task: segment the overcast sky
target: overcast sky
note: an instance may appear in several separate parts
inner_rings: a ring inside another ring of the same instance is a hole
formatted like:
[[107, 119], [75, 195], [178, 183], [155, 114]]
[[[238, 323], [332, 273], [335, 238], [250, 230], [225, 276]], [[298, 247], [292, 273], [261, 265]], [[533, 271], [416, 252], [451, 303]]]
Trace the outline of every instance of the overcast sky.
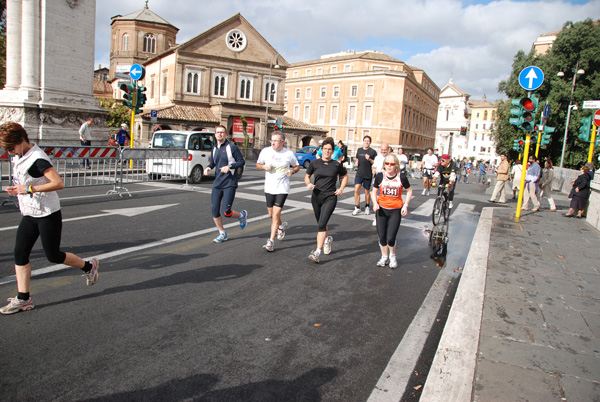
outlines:
[[[376, 50], [423, 69], [441, 89], [453, 78], [455, 85], [479, 101], [485, 93], [489, 102], [504, 97], [497, 92], [498, 81], [508, 78], [514, 56], [518, 50], [530, 51], [532, 44], [539, 35], [561, 29], [566, 21], [581, 21], [589, 17], [596, 19], [600, 18], [600, 0], [540, 1], [377, 0], [330, 0], [326, 1], [304, 0], [229, 0], [211, 1], [185, 0], [150, 0], [148, 4], [150, 9], [179, 29], [176, 42], [182, 43], [240, 12], [289, 63], [318, 59], [322, 55], [348, 50]], [[97, 0], [96, 21], [95, 67], [109, 65], [111, 16], [124, 15], [144, 8], [145, 0]]]

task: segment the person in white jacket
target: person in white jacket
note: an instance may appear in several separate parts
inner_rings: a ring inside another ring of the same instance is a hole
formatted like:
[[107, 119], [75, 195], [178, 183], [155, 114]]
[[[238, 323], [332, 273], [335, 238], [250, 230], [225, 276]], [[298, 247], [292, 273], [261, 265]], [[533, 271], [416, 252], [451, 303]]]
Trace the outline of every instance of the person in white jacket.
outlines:
[[14, 172], [13, 183], [5, 189], [10, 194], [18, 197], [22, 219], [17, 230], [16, 241], [14, 250], [15, 268], [18, 292], [17, 296], [8, 299], [9, 304], [0, 309], [0, 314], [12, 314], [33, 309], [34, 305], [30, 295], [31, 264], [29, 259], [31, 251], [38, 238], [41, 237], [43, 249], [48, 260], [53, 263], [71, 266], [83, 270], [89, 287], [97, 282], [99, 262], [96, 258], [86, 261], [71, 253], [61, 251], [60, 247], [62, 227], [62, 217], [59, 198], [56, 191], [64, 188], [64, 184], [60, 176], [53, 166], [48, 156], [35, 144], [30, 143], [26, 132], [22, 126], [12, 121], [0, 126], [0, 146], [13, 155]]

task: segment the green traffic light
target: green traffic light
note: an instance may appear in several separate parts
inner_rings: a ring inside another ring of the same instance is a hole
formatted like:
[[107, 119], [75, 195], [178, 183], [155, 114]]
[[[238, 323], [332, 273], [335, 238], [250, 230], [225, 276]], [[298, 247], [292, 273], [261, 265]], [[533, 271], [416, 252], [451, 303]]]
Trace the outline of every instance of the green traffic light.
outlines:
[[579, 139], [586, 142], [590, 142], [590, 138], [591, 124], [592, 119], [591, 117], [587, 117], [580, 120], [581, 126], [579, 129], [580, 134], [578, 136]]

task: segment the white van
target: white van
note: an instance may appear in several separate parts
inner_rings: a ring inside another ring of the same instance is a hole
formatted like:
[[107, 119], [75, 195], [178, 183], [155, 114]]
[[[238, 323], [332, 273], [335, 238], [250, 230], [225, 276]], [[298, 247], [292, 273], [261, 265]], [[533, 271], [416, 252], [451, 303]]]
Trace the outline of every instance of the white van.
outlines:
[[[149, 159], [146, 164], [147, 172], [151, 178], [161, 179], [162, 175], [175, 178], [182, 178], [186, 171], [190, 182], [195, 184], [200, 183], [203, 177], [203, 171], [210, 161], [212, 148], [216, 143], [214, 132], [204, 131], [191, 131], [162, 130], [154, 132], [149, 148], [156, 149], [186, 149], [189, 156], [187, 160], [179, 158], [177, 159]], [[211, 174], [214, 175], [214, 170], [211, 170]]]

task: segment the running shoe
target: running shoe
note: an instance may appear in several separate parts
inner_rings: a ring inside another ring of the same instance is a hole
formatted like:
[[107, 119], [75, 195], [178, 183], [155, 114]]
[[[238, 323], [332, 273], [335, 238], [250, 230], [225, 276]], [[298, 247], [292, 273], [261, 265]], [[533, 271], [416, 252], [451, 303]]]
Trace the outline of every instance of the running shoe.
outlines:
[[4, 307], [0, 308], [0, 313], [6, 315], [12, 314], [16, 313], [20, 311], [28, 311], [33, 309], [34, 305], [31, 298], [27, 300], [20, 300], [16, 296], [13, 298], [9, 298], [6, 300], [10, 303]]
[[380, 260], [378, 261], [376, 265], [379, 267], [383, 267], [387, 265], [388, 261], [388, 257], [384, 256], [381, 256]]
[[364, 213], [365, 215], [369, 215], [370, 214], [370, 210], [368, 206], [366, 207], [365, 208]]
[[280, 225], [277, 231], [277, 240], [281, 240], [285, 237], [285, 233], [287, 226], [288, 228], [288, 223], [283, 221], [281, 227]]
[[430, 195], [430, 191], [428, 190], [426, 190], [426, 194], [424, 195], [429, 196]]
[[91, 286], [95, 284], [97, 282], [99, 274], [98, 273], [98, 269], [100, 264], [98, 259], [97, 258], [93, 258], [89, 261], [92, 265], [92, 269], [83, 276], [86, 276], [86, 282], [87, 286]]
[[423, 196], [425, 196], [427, 192], [427, 189], [424, 189], [422, 193]]
[[316, 263], [319, 263], [320, 261], [320, 253], [316, 252], [318, 251], [316, 250], [314, 251], [313, 251], [309, 254], [308, 258], [312, 261]]
[[376, 219], [374, 219], [372, 223], [372, 227], [373, 225], [375, 228], [376, 224]]
[[392, 269], [396, 269], [398, 266], [397, 260], [395, 255], [390, 255], [389, 262], [389, 267]]
[[449, 209], [452, 209], [453, 207], [453, 201], [449, 201], [448, 205]]
[[264, 249], [269, 252], [273, 252], [274, 250], [274, 243], [273, 241], [269, 239], [265, 245], [263, 245], [263, 249]]
[[325, 255], [329, 255], [331, 253], [332, 241], [332, 236], [327, 236], [325, 240], [323, 248], [323, 252]]
[[244, 230], [247, 224], [247, 212], [248, 211], [244, 210], [239, 213], [241, 213], [241, 217], [239, 218], [238, 219], [240, 223], [240, 228]]
[[353, 216], [355, 216], [361, 213], [361, 212], [360, 208], [355, 207], [354, 211], [352, 213]]
[[213, 242], [218, 243], [220, 243], [228, 240], [227, 233], [225, 232], [220, 232], [218, 236], [214, 239], [213, 238]]

